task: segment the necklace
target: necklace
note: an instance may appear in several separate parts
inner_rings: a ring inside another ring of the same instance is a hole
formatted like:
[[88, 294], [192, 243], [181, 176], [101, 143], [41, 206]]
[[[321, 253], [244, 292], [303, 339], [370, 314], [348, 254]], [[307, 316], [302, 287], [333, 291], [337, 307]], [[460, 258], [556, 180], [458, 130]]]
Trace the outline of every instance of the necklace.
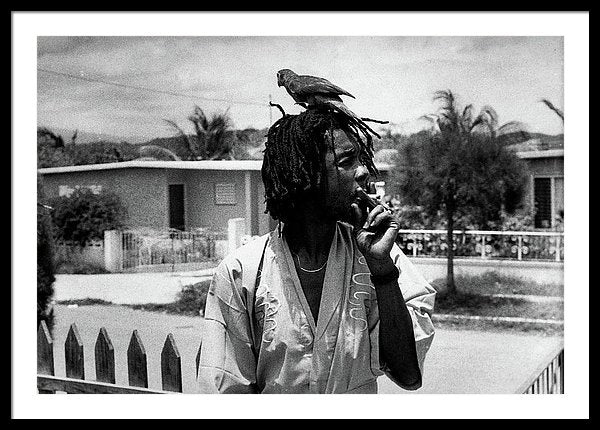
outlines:
[[312, 270], [303, 268], [300, 263], [299, 257], [297, 254], [293, 254], [295, 255], [298, 262], [298, 267], [303, 271], [309, 273], [315, 273], [321, 271], [326, 266], [327, 262], [327, 259], [325, 262], [320, 268]]

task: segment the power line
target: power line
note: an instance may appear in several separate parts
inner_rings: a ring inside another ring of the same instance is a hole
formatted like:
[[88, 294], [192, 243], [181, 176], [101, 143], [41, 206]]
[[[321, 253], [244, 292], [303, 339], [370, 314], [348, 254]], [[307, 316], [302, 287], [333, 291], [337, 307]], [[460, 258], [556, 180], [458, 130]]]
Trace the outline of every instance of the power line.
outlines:
[[270, 106], [266, 103], [264, 103], [245, 101], [234, 101], [223, 99], [205, 97], [191, 94], [187, 94], [170, 91], [159, 90], [140, 86], [118, 83], [80, 76], [67, 73], [54, 71], [41, 68], [37, 68], [38, 71], [85, 81], [109, 85], [126, 88], [146, 91], [156, 93], [169, 95], [188, 98], [198, 100], [198, 99], [210, 101], [226, 102], [231, 104], [250, 105], [265, 107]]

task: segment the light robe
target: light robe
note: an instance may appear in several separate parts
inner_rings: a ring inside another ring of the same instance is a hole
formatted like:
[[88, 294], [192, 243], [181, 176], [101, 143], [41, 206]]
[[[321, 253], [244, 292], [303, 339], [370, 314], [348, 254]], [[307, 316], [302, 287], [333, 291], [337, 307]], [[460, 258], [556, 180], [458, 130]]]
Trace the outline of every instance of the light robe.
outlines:
[[[274, 231], [239, 248], [223, 260], [216, 269], [208, 294], [205, 311], [205, 323], [199, 363], [198, 379], [202, 393], [377, 393], [377, 377], [387, 372], [385, 363], [379, 359], [379, 315], [376, 295], [365, 260], [358, 250], [349, 225], [339, 222], [330, 247], [318, 317], [316, 325], [304, 294], [286, 241]], [[398, 283], [413, 323], [418, 360], [422, 373], [425, 357], [434, 337], [434, 329], [431, 319], [436, 292], [395, 244], [390, 255], [400, 272]], [[264, 248], [264, 256], [259, 285], [255, 287], [256, 271], [248, 266], [257, 266]]]

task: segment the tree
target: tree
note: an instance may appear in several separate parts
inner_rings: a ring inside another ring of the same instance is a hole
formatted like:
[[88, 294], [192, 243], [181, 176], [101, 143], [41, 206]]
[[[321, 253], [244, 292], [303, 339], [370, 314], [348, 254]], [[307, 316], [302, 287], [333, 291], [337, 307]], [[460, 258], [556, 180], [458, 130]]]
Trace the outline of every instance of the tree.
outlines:
[[84, 143], [75, 143], [78, 135], [77, 129], [72, 136], [70, 144], [65, 145], [62, 137], [43, 127], [38, 127], [37, 136], [37, 146], [38, 168], [56, 167], [63, 166], [109, 163], [132, 160], [139, 157], [139, 148], [135, 145], [125, 142], [110, 142], [104, 141]]
[[432, 216], [442, 215], [447, 229], [447, 294], [457, 293], [454, 278], [454, 242], [452, 232], [458, 227], [466, 228], [470, 226], [485, 227], [491, 222], [500, 219], [504, 213], [510, 213], [516, 210], [522, 202], [526, 184], [525, 167], [513, 152], [507, 149], [507, 145], [527, 139], [528, 135], [520, 123], [512, 122], [499, 126], [497, 113], [487, 105], [474, 117], [472, 104], [460, 110], [452, 92], [448, 90], [435, 92], [434, 101], [440, 102], [440, 109], [435, 113], [426, 117], [434, 124], [429, 133], [421, 136], [410, 144], [401, 146], [399, 159], [402, 160], [403, 172], [399, 176], [400, 191], [406, 203], [420, 205]]
[[132, 160], [139, 157], [139, 148], [135, 145], [125, 142], [119, 142], [97, 141], [99, 142], [80, 143], [73, 145], [67, 145], [66, 150], [72, 160], [72, 165], [102, 164], [105, 163], [112, 163]]
[[108, 192], [95, 193], [86, 188], [78, 188], [69, 196], [63, 196], [52, 199], [49, 204], [53, 207], [52, 220], [56, 229], [56, 237], [61, 240], [74, 242], [82, 246], [93, 240], [102, 240], [104, 236], [104, 231], [123, 227], [126, 216], [126, 210], [119, 198], [116, 194]]
[[37, 182], [37, 325], [43, 320], [51, 331], [53, 329], [54, 317], [53, 310], [50, 303], [54, 294], [55, 266], [53, 237], [51, 221], [49, 212], [53, 209], [46, 204], [41, 176], [38, 173]]
[[184, 141], [188, 151], [187, 159], [191, 160], [222, 159], [232, 159], [233, 134], [231, 130], [232, 122], [227, 109], [226, 113], [214, 113], [210, 119], [205, 114], [201, 108], [195, 105], [193, 112], [188, 118], [194, 127], [195, 135], [189, 136], [175, 121], [169, 120], [164, 120]]
[[37, 127], [37, 152], [38, 168], [54, 167], [71, 165], [73, 164], [73, 160], [71, 156], [67, 151], [62, 137], [53, 133], [52, 131], [44, 127]]
[[38, 127], [37, 132], [38, 140], [38, 144], [42, 143], [44, 144], [48, 144], [55, 148], [63, 148], [65, 145], [62, 136], [58, 135], [54, 133], [46, 127]]

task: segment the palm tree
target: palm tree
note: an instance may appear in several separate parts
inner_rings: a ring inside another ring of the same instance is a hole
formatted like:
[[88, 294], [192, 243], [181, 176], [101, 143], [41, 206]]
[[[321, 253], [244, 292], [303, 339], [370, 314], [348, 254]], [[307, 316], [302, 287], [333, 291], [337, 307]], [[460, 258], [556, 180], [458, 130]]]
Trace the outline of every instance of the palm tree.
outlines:
[[544, 103], [547, 107], [556, 113], [561, 119], [564, 123], [564, 115], [563, 111], [552, 104], [549, 100], [545, 99], [541, 99], [540, 102]]
[[[447, 261], [447, 285], [449, 294], [456, 293], [453, 268], [454, 248], [454, 241], [453, 234], [455, 223], [455, 218], [460, 211], [460, 205], [473, 200], [473, 196], [480, 195], [476, 188], [471, 186], [461, 175], [460, 170], [469, 169], [469, 159], [458, 159], [478, 151], [478, 146], [487, 143], [497, 148], [501, 148], [513, 143], [519, 142], [529, 139], [523, 124], [515, 121], [499, 125], [498, 116], [495, 110], [489, 106], [484, 106], [475, 117], [472, 103], [467, 105], [464, 109], [460, 109], [453, 93], [449, 89], [434, 93], [434, 101], [440, 102], [440, 107], [436, 113], [421, 117], [432, 122], [432, 144], [439, 148], [439, 154], [432, 153], [433, 160], [430, 164], [437, 172], [432, 172], [440, 181], [436, 199], [444, 210], [447, 223], [447, 244], [448, 248]], [[510, 186], [503, 184], [504, 178], [499, 174], [497, 187], [502, 190], [509, 190]], [[445, 159], [435, 159], [443, 154]]]
[[229, 116], [229, 109], [224, 113], [216, 113], [209, 119], [201, 108], [195, 105], [193, 112], [187, 119], [193, 124], [195, 135], [191, 137], [173, 121], [169, 120], [165, 120], [169, 126], [175, 129], [176, 133], [183, 139], [188, 150], [188, 158], [192, 160], [207, 159], [232, 159], [232, 140], [227, 138], [231, 127], [231, 120]]
[[499, 116], [493, 107], [489, 106], [482, 107], [478, 115], [473, 116], [474, 108], [472, 104], [467, 105], [461, 112], [454, 95], [450, 90], [435, 91], [434, 101], [439, 101], [441, 105], [437, 113], [425, 115], [420, 118], [433, 122], [433, 127], [432, 131], [440, 133], [448, 138], [454, 134], [463, 138], [473, 134], [485, 136], [495, 140], [500, 140], [503, 144], [508, 145], [526, 140], [529, 136], [523, 123], [516, 121], [508, 122], [499, 126]]

